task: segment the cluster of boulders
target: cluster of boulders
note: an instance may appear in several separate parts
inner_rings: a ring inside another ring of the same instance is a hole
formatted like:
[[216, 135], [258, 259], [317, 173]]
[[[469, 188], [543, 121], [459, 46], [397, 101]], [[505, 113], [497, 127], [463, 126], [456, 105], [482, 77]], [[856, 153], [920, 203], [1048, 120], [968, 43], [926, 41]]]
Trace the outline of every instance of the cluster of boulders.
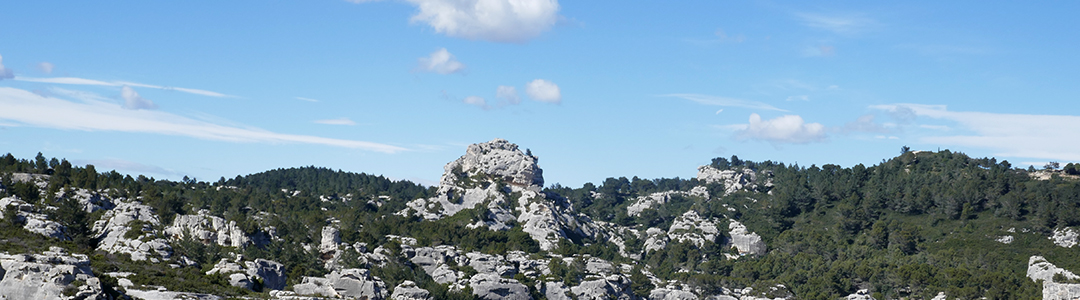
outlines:
[[90, 268], [90, 262], [86, 255], [76, 254], [70, 254], [58, 247], [51, 247], [48, 251], [38, 254], [16, 254], [0, 253], [0, 299], [93, 299], [104, 298], [101, 282], [93, 273]]
[[759, 175], [753, 170], [749, 168], [733, 169], [721, 170], [709, 165], [698, 167], [698, 172], [697, 179], [702, 182], [707, 183], [722, 183], [725, 189], [724, 196], [740, 190], [756, 190], [759, 188], [767, 188], [772, 187], [771, 173], [765, 172], [763, 181], [759, 183]]

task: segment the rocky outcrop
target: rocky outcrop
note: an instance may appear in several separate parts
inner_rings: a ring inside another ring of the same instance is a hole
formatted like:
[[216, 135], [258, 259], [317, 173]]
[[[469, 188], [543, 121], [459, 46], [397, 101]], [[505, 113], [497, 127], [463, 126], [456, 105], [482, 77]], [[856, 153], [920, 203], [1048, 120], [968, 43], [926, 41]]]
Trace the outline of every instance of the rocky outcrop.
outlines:
[[212, 243], [228, 247], [243, 247], [253, 242], [239, 227], [235, 221], [226, 221], [220, 217], [210, 215], [209, 210], [200, 210], [194, 215], [176, 215], [171, 226], [165, 228], [165, 233], [170, 237], [175, 240], [183, 239], [189, 237], [207, 244]]
[[[2, 212], [9, 208], [17, 210], [16, 216], [24, 223], [23, 227], [29, 231], [48, 237], [60, 239], [68, 239], [64, 233], [64, 227], [60, 223], [50, 220], [46, 214], [38, 210], [35, 206], [15, 197], [5, 197], [0, 200], [0, 212]], [[0, 214], [0, 218], [4, 215]]]
[[225, 298], [220, 296], [208, 294], [185, 292], [179, 292], [163, 290], [144, 290], [128, 289], [126, 294], [136, 299], [153, 300], [224, 300]]
[[1054, 280], [1055, 275], [1059, 274], [1067, 280], [1072, 281], [1080, 280], [1080, 277], [1069, 271], [1058, 267], [1049, 262], [1043, 256], [1033, 256], [1029, 258], [1029, 264], [1027, 272], [1027, 277], [1036, 282], [1042, 281], [1043, 291], [1043, 300], [1070, 300], [1080, 298], [1080, 284], [1072, 283], [1059, 283]]
[[624, 300], [635, 299], [629, 288], [630, 281], [623, 276], [617, 275], [612, 275], [604, 278], [583, 281], [577, 286], [571, 287], [571, 293], [574, 299], [615, 299]]
[[517, 145], [506, 140], [497, 138], [489, 142], [470, 145], [467, 149], [466, 154], [444, 167], [445, 172], [440, 181], [440, 186], [460, 186], [464, 177], [489, 176], [500, 179], [508, 184], [525, 187], [530, 186], [543, 186], [544, 182], [541, 169], [537, 165], [538, 158], [527, 153], [522, 152]]
[[406, 280], [394, 288], [393, 292], [390, 297], [391, 300], [427, 300], [431, 299], [430, 292], [418, 287], [415, 282]]
[[766, 177], [763, 184], [758, 182], [759, 178], [757, 173], [750, 169], [746, 168], [739, 170], [720, 170], [708, 165], [698, 167], [698, 172], [697, 179], [705, 183], [722, 183], [725, 189], [724, 195], [730, 194], [739, 190], [756, 190], [759, 186], [767, 188], [772, 186], [771, 180]]
[[561, 281], [555, 282], [537, 282], [537, 290], [542, 294], [549, 300], [571, 300], [571, 290], [566, 284]]
[[254, 289], [254, 282], [259, 279], [263, 284], [262, 288], [270, 290], [279, 290], [284, 289], [286, 282], [286, 277], [284, 265], [276, 262], [263, 259], [241, 262], [238, 257], [235, 262], [228, 259], [222, 259], [209, 271], [207, 271], [207, 275], [220, 273], [227, 276], [230, 285], [247, 289]]
[[369, 271], [365, 269], [344, 269], [339, 271], [335, 271], [323, 277], [304, 277], [302, 283], [293, 286], [293, 290], [296, 294], [303, 295], [320, 295], [325, 297], [359, 299], [369, 299], [374, 300], [387, 298], [387, 293], [384, 282], [377, 278], [370, 275]]
[[694, 300], [699, 299], [696, 294], [688, 290], [664, 287], [662, 288], [656, 288], [649, 292], [648, 300]]
[[107, 210], [112, 209], [116, 206], [109, 198], [100, 194], [100, 193], [85, 189], [80, 188], [74, 189], [56, 192], [56, 198], [60, 198], [69, 197], [75, 199], [83, 209], [85, 211], [89, 213], [100, 210]]
[[495, 274], [485, 273], [481, 273], [473, 276], [469, 281], [470, 286], [473, 290], [473, 294], [481, 299], [494, 300], [502, 299], [513, 300], [527, 300], [531, 299], [528, 288], [516, 280], [512, 279], [503, 278]]
[[[152, 257], [170, 258], [172, 250], [167, 240], [161, 238], [153, 231], [153, 227], [160, 224], [159, 218], [152, 208], [137, 201], [120, 201], [114, 209], [106, 211], [102, 219], [94, 223], [93, 230], [100, 240], [97, 250], [113, 253], [123, 253], [130, 254], [132, 260], [139, 261], [149, 259], [153, 261], [158, 259]], [[135, 230], [138, 235], [134, 238], [128, 238], [128, 230]], [[133, 229], [128, 223], [140, 224]]]
[[641, 214], [641, 212], [647, 209], [656, 208], [665, 203], [670, 202], [671, 197], [676, 195], [701, 197], [707, 199], [709, 198], [709, 194], [705, 186], [697, 186], [688, 191], [667, 191], [654, 193], [646, 196], [641, 196], [635, 199], [631, 205], [627, 207], [627, 212], [629, 216], [637, 216]]
[[1053, 234], [1050, 238], [1057, 246], [1063, 247], [1070, 248], [1077, 245], [1080, 240], [1080, 233], [1076, 230], [1072, 228], [1066, 227], [1064, 228], [1059, 228], [1054, 230]]
[[692, 243], [699, 247], [703, 247], [706, 241], [715, 243], [720, 235], [720, 232], [717, 226], [718, 221], [711, 219], [705, 219], [701, 217], [695, 211], [690, 210], [675, 219], [668, 231], [668, 236], [670, 240], [675, 241]]
[[105, 297], [99, 280], [90, 269], [90, 263], [87, 256], [79, 254], [68, 254], [62, 249], [58, 247], [52, 247], [49, 251], [39, 254], [17, 254], [13, 255], [5, 253], [0, 254], [0, 299], [92, 299]]
[[875, 300], [870, 293], [871, 292], [867, 289], [860, 289], [854, 293], [849, 295], [844, 298], [847, 300]]
[[760, 236], [753, 232], [749, 232], [744, 225], [737, 221], [731, 220], [729, 224], [730, 234], [732, 246], [736, 248], [742, 255], [748, 254], [761, 255], [765, 254], [766, 250], [766, 245], [763, 241]]

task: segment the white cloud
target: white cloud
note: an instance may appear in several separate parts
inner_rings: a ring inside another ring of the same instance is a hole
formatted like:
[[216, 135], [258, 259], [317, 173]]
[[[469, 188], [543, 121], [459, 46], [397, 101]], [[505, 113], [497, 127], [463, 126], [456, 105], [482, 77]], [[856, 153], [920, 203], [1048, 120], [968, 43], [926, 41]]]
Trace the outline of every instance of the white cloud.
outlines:
[[1, 55], [0, 58], [0, 80], [6, 79], [10, 79], [14, 78], [13, 72], [11, 69], [5, 68], [3, 64], [3, 59]]
[[555, 0], [405, 0], [418, 8], [417, 14], [411, 17], [410, 21], [425, 23], [439, 33], [453, 37], [500, 42], [522, 43], [539, 35], [554, 25], [558, 19], [559, 3]]
[[68, 93], [74, 95], [82, 94], [81, 103], [69, 101], [54, 97], [41, 96], [25, 90], [7, 87], [0, 87], [0, 116], [0, 120], [25, 126], [67, 130], [96, 131], [108, 131], [157, 134], [189, 137], [201, 139], [234, 142], [283, 143], [303, 143], [359, 149], [378, 152], [393, 153], [409, 150], [401, 147], [371, 142], [279, 133], [251, 127], [223, 125], [189, 118], [169, 113], [153, 110], [128, 110], [112, 102], [101, 101], [101, 97], [85, 92]]
[[91, 160], [74, 160], [71, 162], [75, 165], [94, 165], [96, 170], [100, 172], [108, 170], [132, 171], [135, 173], [147, 173], [175, 176], [183, 175], [178, 172], [157, 166], [143, 164], [126, 160], [116, 159], [93, 159]]
[[42, 62], [37, 65], [38, 69], [44, 73], [48, 74], [52, 73], [53, 70], [55, 66], [51, 63], [47, 62]]
[[841, 129], [845, 132], [858, 132], [881, 133], [889, 133], [892, 131], [880, 124], [874, 122], [875, 117], [872, 113], [858, 117], [856, 121], [850, 122], [844, 125], [845, 126]]
[[844, 16], [836, 15], [827, 15], [808, 13], [798, 13], [796, 15], [806, 26], [829, 31], [839, 34], [854, 34], [866, 31], [877, 25], [876, 21], [870, 18], [860, 15], [848, 15]]
[[356, 123], [348, 118], [342, 117], [343, 118], [331, 119], [317, 120], [313, 121], [314, 123], [330, 125], [345, 125], [349, 126], [356, 125]]
[[517, 93], [516, 88], [511, 86], [501, 86], [501, 85], [497, 87], [496, 93], [496, 97], [500, 99], [506, 100], [510, 104], [516, 104], [520, 103], [520, 98]]
[[131, 109], [135, 110], [142, 109], [156, 109], [157, 105], [150, 100], [146, 99], [142, 97], [136, 92], [128, 86], [123, 86], [121, 92], [121, 97], [125, 100], [123, 107], [127, 109]]
[[780, 111], [786, 111], [765, 103], [754, 101], [723, 97], [695, 94], [668, 94], [660, 96], [667, 97], [674, 97], [681, 98], [705, 105], [717, 106], [734, 107]]
[[798, 95], [796, 96], [791, 96], [787, 97], [786, 101], [808, 101], [810, 100], [808, 95]]
[[319, 102], [319, 100], [309, 98], [301, 97], [294, 97], [295, 99], [303, 101], [312, 102]]
[[558, 104], [562, 101], [560, 88], [555, 84], [549, 81], [541, 79], [536, 79], [526, 85], [526, 94], [532, 99], [537, 101]]
[[476, 96], [469, 96], [463, 99], [463, 103], [474, 105], [482, 107], [486, 109], [487, 107], [486, 101], [484, 98]]
[[148, 88], [177, 91], [193, 94], [205, 96], [227, 98], [235, 98], [235, 96], [228, 95], [216, 92], [204, 90], [154, 85], [123, 81], [115, 81], [109, 82], [89, 79], [70, 77], [38, 78], [24, 77], [20, 76], [13, 79], [15, 80], [29, 82], [49, 83], [60, 84], [81, 85], [104, 86], [113, 86], [115, 87], [126, 86]]
[[[917, 116], [956, 122], [958, 127], [969, 134], [925, 136], [920, 139], [923, 143], [991, 149], [998, 156], [1031, 158], [1066, 161], [1080, 161], [1080, 134], [1077, 130], [1080, 126], [1080, 116], [1054, 115], [1009, 114], [978, 112], [958, 112], [950, 111], [943, 105], [899, 104], [870, 106], [870, 108], [892, 112], [909, 109]], [[919, 125], [924, 128], [934, 129], [939, 127]], [[947, 130], [952, 133], [957, 130]]]
[[456, 60], [456, 58], [444, 48], [440, 48], [440, 49], [430, 54], [430, 57], [423, 57], [418, 59], [419, 63], [418, 69], [424, 71], [442, 74], [449, 74], [461, 72], [465, 69], [465, 65]]
[[750, 115], [749, 122], [745, 129], [736, 133], [737, 137], [741, 139], [749, 139], [767, 141], [774, 144], [781, 144], [785, 143], [796, 144], [804, 144], [814, 142], [820, 142], [825, 140], [825, 127], [819, 123], [805, 123], [802, 117], [795, 115], [787, 115], [769, 120], [762, 120], [759, 114], [754, 113]]

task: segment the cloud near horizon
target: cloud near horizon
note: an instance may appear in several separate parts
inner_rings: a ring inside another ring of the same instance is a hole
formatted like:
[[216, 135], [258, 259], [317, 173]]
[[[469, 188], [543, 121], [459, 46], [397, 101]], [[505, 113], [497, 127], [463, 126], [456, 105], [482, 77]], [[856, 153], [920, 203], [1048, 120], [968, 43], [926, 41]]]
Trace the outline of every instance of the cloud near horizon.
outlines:
[[233, 142], [282, 143], [302, 143], [358, 149], [377, 152], [390, 153], [409, 151], [405, 148], [372, 142], [329, 138], [313, 136], [278, 133], [257, 128], [222, 125], [193, 119], [165, 112], [153, 110], [137, 110], [125, 109], [119, 104], [103, 101], [102, 97], [89, 93], [75, 91], [65, 95], [79, 98], [80, 102], [74, 102], [51, 96], [45, 96], [21, 89], [0, 86], [0, 107], [5, 107], [0, 112], [0, 122], [14, 123], [15, 126], [27, 126], [65, 130], [129, 132], [191, 137], [200, 139]]
[[[523, 43], [538, 36], [555, 25], [559, 18], [558, 13], [560, 6], [557, 0], [404, 0], [417, 8], [417, 13], [410, 18], [411, 23], [423, 23], [431, 27], [438, 33], [452, 37], [506, 43]], [[354, 3], [373, 2], [369, 0], [346, 0]]]
[[[1080, 125], [1080, 116], [1055, 115], [1008, 114], [998, 113], [949, 111], [945, 105], [932, 105], [899, 103], [895, 104], [869, 106], [870, 108], [901, 115], [906, 119], [913, 120], [915, 116], [955, 122], [962, 131], [968, 131], [968, 134], [923, 136], [919, 138], [922, 143], [983, 148], [995, 151], [995, 156], [1015, 157], [1067, 161], [1080, 161], [1080, 133], [1076, 132]], [[951, 127], [936, 125], [950, 130], [934, 130], [931, 132], [954, 132]]]

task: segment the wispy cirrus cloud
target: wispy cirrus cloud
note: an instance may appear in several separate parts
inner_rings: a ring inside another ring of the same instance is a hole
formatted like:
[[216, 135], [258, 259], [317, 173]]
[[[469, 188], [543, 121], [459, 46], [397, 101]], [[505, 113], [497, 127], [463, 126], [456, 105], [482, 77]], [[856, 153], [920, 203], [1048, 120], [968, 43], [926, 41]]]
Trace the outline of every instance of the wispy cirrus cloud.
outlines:
[[73, 77], [62, 77], [40, 78], [15, 76], [14, 80], [27, 82], [50, 83], [57, 84], [80, 85], [103, 86], [120, 87], [125, 86], [147, 88], [176, 91], [198, 95], [205, 96], [223, 98], [237, 98], [236, 96], [228, 95], [216, 92], [206, 90], [154, 85], [124, 81], [104, 81]]
[[136, 110], [126, 109], [95, 94], [84, 92], [58, 93], [64, 96], [76, 98], [81, 102], [70, 101], [50, 95], [41, 95], [21, 89], [5, 87], [0, 87], [0, 118], [0, 122], [10, 123], [14, 125], [67, 130], [129, 132], [191, 137], [199, 139], [232, 142], [271, 143], [299, 143], [351, 148], [384, 153], [394, 153], [408, 150], [406, 148], [373, 142], [328, 138], [315, 136], [279, 133], [256, 128], [207, 122], [156, 110]]
[[[991, 149], [998, 156], [1031, 158], [1066, 161], [1080, 161], [1080, 133], [1075, 129], [1080, 128], [1080, 116], [1060, 115], [1007, 114], [999, 113], [951, 111], [944, 105], [931, 105], [899, 103], [900, 104], [874, 105], [869, 108], [885, 111], [893, 115], [898, 115], [915, 123], [915, 117], [954, 122], [955, 126], [939, 125], [925, 125], [915, 124], [920, 128], [933, 130], [918, 139], [925, 143]], [[941, 133], [957, 133], [949, 135], [938, 135]]]
[[341, 125], [352, 126], [357, 124], [349, 118], [341, 117], [343, 118], [331, 119], [316, 120], [312, 122], [319, 124], [332, 125]]
[[808, 13], [796, 13], [795, 15], [804, 25], [809, 27], [828, 31], [839, 34], [847, 35], [856, 34], [871, 30], [878, 25], [878, 21], [860, 14], [830, 14]]
[[664, 97], [674, 97], [689, 100], [700, 104], [713, 106], [736, 107], [767, 110], [780, 111], [787, 111], [762, 102], [753, 101], [733, 98], [696, 94], [668, 94], [659, 96]]

